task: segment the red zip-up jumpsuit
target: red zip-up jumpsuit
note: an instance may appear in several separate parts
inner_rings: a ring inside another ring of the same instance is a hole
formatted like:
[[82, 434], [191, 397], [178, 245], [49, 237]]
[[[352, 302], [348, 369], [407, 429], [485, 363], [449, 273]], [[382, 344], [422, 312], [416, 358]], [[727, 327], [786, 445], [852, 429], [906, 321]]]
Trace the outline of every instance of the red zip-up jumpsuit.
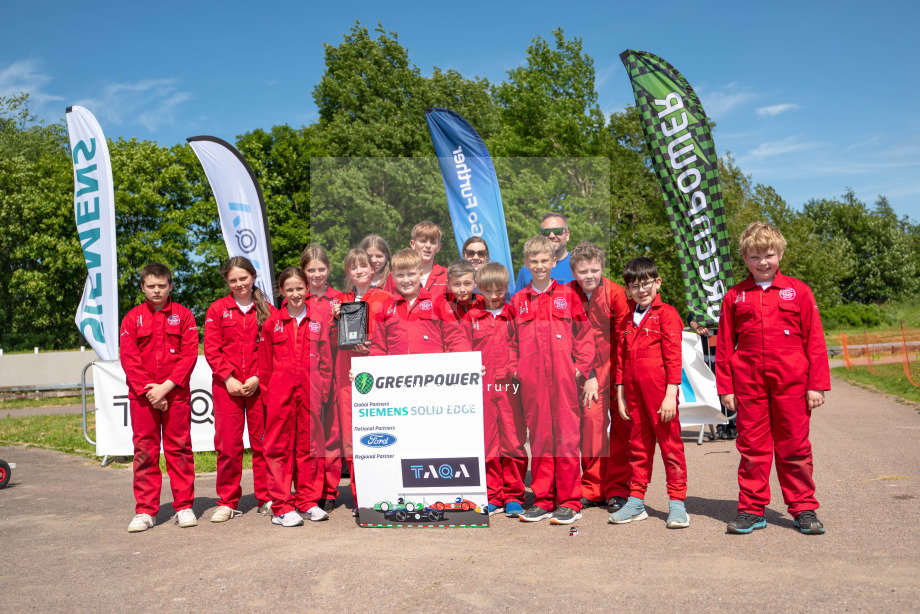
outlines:
[[434, 353], [442, 353], [449, 348], [444, 336], [444, 329], [440, 314], [441, 310], [436, 305], [437, 295], [432, 295], [425, 291], [421, 291], [412, 305], [399, 294], [394, 295], [388, 303], [381, 320], [371, 333], [370, 356]]
[[[352, 386], [349, 376], [352, 357], [366, 355], [349, 348], [339, 348], [336, 353], [333, 401], [335, 411], [331, 412], [332, 416], [327, 429], [324, 490], [323, 498], [335, 500], [339, 493], [338, 488], [342, 473], [342, 457], [344, 456], [351, 478], [351, 488], [354, 502], [357, 508], [355, 477], [353, 466], [352, 413]], [[368, 344], [371, 333], [382, 318], [392, 297], [388, 292], [377, 288], [370, 288], [360, 299], [368, 304]], [[354, 302], [356, 295], [352, 292], [341, 296], [341, 303]], [[332, 342], [337, 346], [337, 338]]]
[[[593, 330], [596, 353], [594, 370], [598, 383], [598, 400], [584, 409], [581, 425], [581, 455], [582, 471], [581, 480], [583, 496], [592, 501], [604, 503], [613, 496], [628, 497], [631, 472], [629, 461], [629, 443], [633, 424], [620, 418], [615, 401], [611, 402], [611, 395], [616, 393], [612, 384], [618, 362], [618, 338], [615, 331], [621, 330], [630, 314], [625, 290], [618, 284], [604, 277], [589, 300], [576, 280], [568, 284], [579, 296]], [[583, 384], [578, 389], [579, 400], [583, 395]]]
[[[665, 397], [667, 384], [680, 385], [682, 377], [681, 364], [681, 351], [683, 323], [677, 310], [661, 301], [657, 293], [652, 303], [647, 309], [639, 326], [629, 317], [620, 333], [619, 363], [615, 383], [623, 385], [628, 412], [633, 423], [630, 445], [630, 462], [632, 472], [629, 495], [643, 500], [651, 478], [656, 440], [660, 449], [665, 468], [668, 494], [671, 500], [686, 500], [687, 472], [678, 410], [670, 422], [661, 422], [658, 412]], [[630, 316], [635, 311], [636, 303], [629, 299]]]
[[487, 494], [490, 503], [500, 506], [513, 502], [524, 504], [524, 480], [527, 468], [527, 454], [524, 445], [526, 438], [526, 425], [517, 390], [519, 385], [511, 379], [517, 368], [512, 346], [515, 338], [513, 311], [510, 305], [506, 304], [500, 313], [494, 317], [481, 303], [468, 310], [461, 321], [463, 337], [462, 345], [453, 351], [480, 351], [485, 369], [483, 393], [484, 401], [484, 427]]
[[[299, 325], [285, 307], [277, 311], [264, 323], [260, 340], [259, 373], [260, 385], [266, 400], [266, 418], [264, 434], [264, 452], [267, 468], [268, 492], [273, 502], [272, 511], [274, 515], [282, 515], [295, 509], [305, 511], [318, 504], [322, 494], [324, 475], [323, 465], [324, 441], [321, 419], [323, 391], [329, 389], [332, 373], [328, 328], [323, 320], [314, 316], [307, 307], [306, 314]], [[291, 495], [292, 481], [296, 481], [295, 495]]]
[[578, 445], [581, 414], [577, 394], [575, 370], [586, 376], [593, 366], [595, 353], [591, 328], [578, 296], [571, 288], [553, 281], [546, 291], [541, 293], [534, 290], [531, 284], [515, 294], [511, 301], [516, 333], [513, 349], [517, 358], [518, 378], [521, 384], [521, 401], [530, 439], [532, 484], [536, 505], [549, 511], [563, 505], [577, 511], [581, 510], [580, 466]]
[[[447, 269], [440, 265], [434, 263], [430, 274], [425, 283], [421, 286], [420, 291], [430, 293], [432, 297], [441, 294], [446, 294], [448, 291], [448, 286]], [[397, 289], [391, 271], [386, 280], [383, 289], [395, 296], [399, 294]]]
[[[191, 443], [191, 398], [189, 383], [198, 355], [198, 329], [191, 311], [168, 298], [165, 306], [157, 312], [149, 301], [131, 309], [122, 321], [120, 337], [120, 357], [128, 388], [134, 448], [134, 471], [133, 488], [136, 501], [136, 513], [156, 516], [160, 507], [162, 477], [159, 465], [161, 442], [165, 455], [175, 511], [192, 508], [194, 496], [194, 462]], [[168, 380], [177, 385], [167, 396], [168, 409], [164, 411], [154, 409], [145, 396], [147, 383], [160, 384]]]
[[217, 482], [218, 504], [236, 509], [242, 492], [240, 485], [242, 470], [244, 425], [248, 427], [252, 458], [254, 493], [259, 506], [270, 501], [266, 481], [266, 470], [262, 443], [264, 429], [265, 409], [260, 388], [251, 396], [230, 396], [224, 381], [231, 376], [243, 383], [253, 376], [258, 376], [258, 341], [261, 333], [255, 304], [244, 314], [231, 294], [214, 302], [207, 310], [204, 328], [204, 354], [213, 372], [212, 391], [214, 405], [215, 447], [217, 454]]
[[829, 367], [825, 340], [818, 310], [813, 294], [805, 283], [777, 272], [771, 286], [762, 291], [751, 276], [728, 291], [723, 300], [716, 351], [717, 390], [720, 395], [732, 394], [736, 396], [738, 438], [736, 442], [741, 458], [738, 475], [740, 493], [738, 511], [762, 516], [770, 501], [769, 476], [775, 453], [777, 475], [789, 513], [794, 516], [819, 507], [814, 491], [812, 451], [809, 436], [811, 410], [807, 408], [806, 390], [830, 391]]

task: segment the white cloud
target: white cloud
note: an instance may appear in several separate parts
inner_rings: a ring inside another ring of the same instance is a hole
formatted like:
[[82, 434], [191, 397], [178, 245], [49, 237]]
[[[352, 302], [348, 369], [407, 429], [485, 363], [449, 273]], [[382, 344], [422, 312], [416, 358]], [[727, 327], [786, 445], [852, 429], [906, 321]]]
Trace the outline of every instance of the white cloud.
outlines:
[[758, 94], [749, 87], [743, 85], [738, 82], [733, 82], [717, 90], [707, 91], [702, 88], [696, 90], [702, 104], [708, 116], [714, 119], [724, 115], [737, 106], [757, 98]]
[[152, 132], [162, 125], [171, 125], [174, 121], [176, 111], [180, 105], [192, 98], [191, 93], [179, 90], [176, 79], [147, 79], [135, 82], [129, 82], [106, 85], [94, 97], [76, 103], [88, 108], [101, 119], [113, 124], [121, 124], [137, 122]]
[[622, 62], [616, 61], [608, 66], [595, 72], [595, 87], [596, 89], [600, 88], [607, 83], [611, 76], [612, 76], [619, 71], [617, 70], [623, 67]]
[[17, 95], [23, 92], [28, 93], [33, 102], [40, 105], [50, 102], [63, 100], [62, 97], [44, 92], [44, 87], [51, 81], [51, 77], [39, 71], [39, 62], [34, 59], [16, 61], [0, 71], [0, 96], [8, 97]]
[[762, 143], [746, 155], [747, 158], [763, 158], [780, 155], [813, 147], [816, 143], [806, 143], [797, 142], [796, 137], [788, 137], [782, 140]]
[[757, 108], [756, 112], [759, 117], [774, 117], [782, 113], [789, 111], [797, 110], [801, 108], [800, 105], [792, 103], [784, 103]]

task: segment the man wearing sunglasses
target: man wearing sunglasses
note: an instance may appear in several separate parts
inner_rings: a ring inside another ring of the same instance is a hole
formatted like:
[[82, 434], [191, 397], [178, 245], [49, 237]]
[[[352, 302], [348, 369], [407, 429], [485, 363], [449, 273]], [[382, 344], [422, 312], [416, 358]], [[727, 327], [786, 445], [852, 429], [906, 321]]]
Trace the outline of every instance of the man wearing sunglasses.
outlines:
[[[554, 280], [563, 285], [575, 280], [570, 267], [569, 254], [566, 247], [570, 237], [567, 220], [563, 214], [556, 212], [548, 212], [542, 217], [540, 235], [546, 237], [554, 244], [556, 261], [551, 276]], [[516, 279], [516, 289], [520, 290], [533, 280], [529, 269], [525, 266], [520, 269]]]

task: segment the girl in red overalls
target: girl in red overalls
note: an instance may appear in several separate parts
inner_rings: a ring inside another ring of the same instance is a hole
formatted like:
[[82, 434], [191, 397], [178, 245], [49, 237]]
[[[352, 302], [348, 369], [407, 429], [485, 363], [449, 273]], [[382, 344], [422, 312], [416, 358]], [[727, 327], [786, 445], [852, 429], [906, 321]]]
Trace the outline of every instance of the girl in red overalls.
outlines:
[[[264, 436], [264, 452], [267, 468], [268, 493], [272, 500], [273, 524], [289, 527], [303, 524], [302, 511], [312, 521], [326, 520], [329, 515], [318, 506], [322, 489], [323, 475], [323, 440], [321, 418], [322, 394], [330, 388], [332, 362], [329, 344], [329, 333], [325, 319], [312, 313], [305, 302], [308, 284], [306, 274], [298, 267], [288, 267], [281, 273], [278, 284], [286, 306], [270, 315], [263, 326], [260, 340], [259, 381], [266, 398], [266, 418]], [[291, 495], [292, 482], [296, 493]]]
[[254, 489], [259, 512], [264, 515], [270, 512], [271, 500], [268, 494], [262, 442], [265, 410], [259, 386], [258, 369], [258, 342], [262, 325], [275, 309], [255, 285], [256, 270], [248, 259], [239, 256], [228, 259], [221, 267], [221, 272], [230, 289], [230, 295], [213, 302], [205, 314], [204, 353], [213, 373], [212, 390], [215, 424], [215, 449], [217, 453], [217, 480], [218, 508], [212, 516], [211, 522], [224, 522], [238, 514], [237, 507], [242, 491], [240, 485], [242, 470], [244, 425], [248, 426], [252, 457]]

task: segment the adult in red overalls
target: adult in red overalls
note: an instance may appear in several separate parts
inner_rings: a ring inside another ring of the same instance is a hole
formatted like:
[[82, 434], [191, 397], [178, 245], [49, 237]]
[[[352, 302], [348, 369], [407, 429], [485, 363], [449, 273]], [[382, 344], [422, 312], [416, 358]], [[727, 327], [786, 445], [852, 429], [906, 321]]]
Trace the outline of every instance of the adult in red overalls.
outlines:
[[211, 518], [211, 522], [224, 522], [236, 515], [241, 490], [244, 427], [247, 427], [252, 456], [254, 492], [260, 514], [269, 514], [271, 505], [266, 482], [266, 468], [263, 454], [264, 406], [258, 379], [258, 344], [262, 325], [275, 309], [255, 285], [256, 270], [248, 259], [239, 256], [228, 259], [220, 270], [230, 289], [230, 294], [214, 302], [207, 311], [205, 320], [204, 353], [213, 373], [212, 394], [214, 403], [215, 449], [217, 453], [217, 480], [218, 508]]
[[[287, 303], [264, 323], [260, 340], [259, 375], [260, 385], [266, 398], [266, 419], [264, 435], [264, 451], [268, 473], [268, 490], [272, 500], [273, 523], [285, 526], [303, 525], [303, 518], [298, 511], [303, 511], [312, 521], [325, 520], [329, 515], [317, 505], [321, 497], [324, 475], [321, 412], [323, 393], [331, 385], [332, 365], [328, 330], [322, 318], [315, 318], [306, 307], [307, 281], [302, 269], [288, 266], [279, 277], [279, 288]], [[292, 481], [296, 492], [291, 494]]]
[[136, 503], [136, 516], [129, 525], [129, 532], [140, 532], [154, 526], [160, 503], [162, 477], [159, 462], [161, 443], [165, 454], [177, 523], [183, 528], [198, 525], [192, 508], [194, 496], [194, 463], [191, 444], [191, 412], [189, 383], [198, 355], [198, 329], [191, 311], [171, 300], [169, 295], [173, 287], [171, 270], [160, 263], [151, 263], [143, 268], [140, 275], [142, 288], [147, 301], [128, 312], [121, 325], [120, 342], [120, 356], [127, 383], [134, 445], [133, 486]]
[[770, 500], [769, 478], [773, 456], [784, 500], [797, 528], [805, 534], [823, 534], [825, 529], [814, 511], [820, 506], [814, 494], [812, 450], [809, 438], [811, 411], [824, 403], [824, 392], [830, 389], [829, 368], [825, 341], [817, 305], [811, 290], [805, 283], [780, 273], [779, 266], [787, 243], [779, 230], [767, 223], [755, 222], [747, 227], [740, 239], [741, 251], [750, 272], [748, 278], [728, 291], [723, 301], [716, 352], [717, 389], [727, 410], [737, 412], [737, 447], [741, 456], [738, 474], [739, 490], [738, 517], [728, 525], [728, 532], [744, 534], [765, 527], [764, 511]]

